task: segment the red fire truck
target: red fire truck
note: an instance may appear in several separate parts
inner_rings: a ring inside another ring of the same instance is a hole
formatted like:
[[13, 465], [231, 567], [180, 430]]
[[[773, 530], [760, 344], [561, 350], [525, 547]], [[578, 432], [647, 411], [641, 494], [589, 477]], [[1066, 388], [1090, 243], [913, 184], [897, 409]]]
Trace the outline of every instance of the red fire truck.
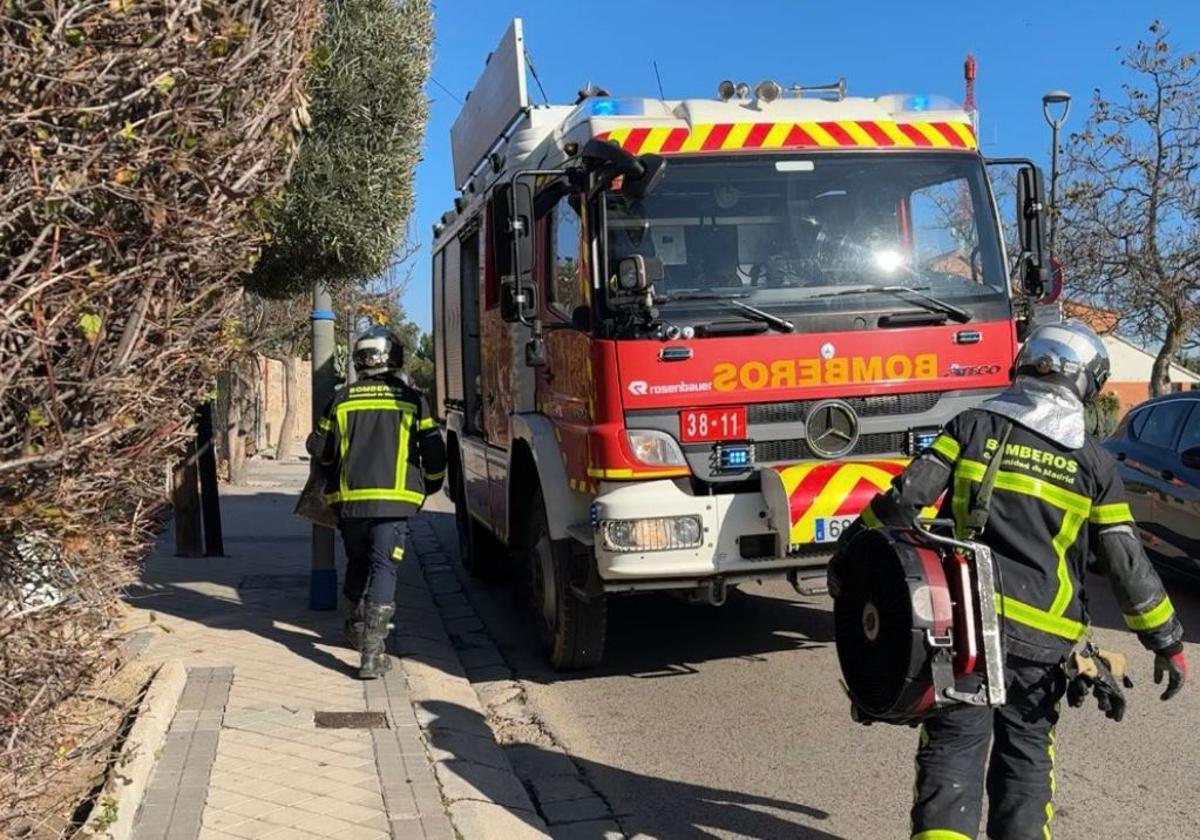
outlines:
[[786, 575], [799, 585], [820, 575], [840, 532], [953, 415], [1006, 387], [1027, 305], [1043, 296], [1049, 265], [1043, 244], [1042, 175], [1029, 161], [1015, 161], [1021, 253], [1007, 255], [995, 201], [969, 115], [949, 100], [925, 95], [847, 96], [845, 83], [813, 88], [721, 82], [715, 99], [621, 98], [589, 86], [571, 106], [530, 104], [521, 22], [510, 26], [451, 130], [457, 199], [434, 229], [433, 268], [437, 415], [444, 424], [463, 560], [471, 574], [485, 574], [511, 563], [528, 582], [550, 660], [561, 669], [594, 665], [603, 653], [608, 595], [668, 589], [698, 601], [720, 605], [731, 585]]

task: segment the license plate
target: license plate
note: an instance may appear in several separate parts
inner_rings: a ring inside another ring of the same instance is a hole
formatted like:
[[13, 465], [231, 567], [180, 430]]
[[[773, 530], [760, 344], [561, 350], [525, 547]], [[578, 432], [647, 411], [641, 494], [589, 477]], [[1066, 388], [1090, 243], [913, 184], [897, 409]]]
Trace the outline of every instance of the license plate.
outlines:
[[814, 543], [835, 543], [842, 534], [857, 518], [856, 516], [817, 518], [814, 522]]
[[680, 412], [682, 442], [695, 442], [742, 439], [746, 438], [746, 407], [733, 408], [695, 409], [685, 410]]

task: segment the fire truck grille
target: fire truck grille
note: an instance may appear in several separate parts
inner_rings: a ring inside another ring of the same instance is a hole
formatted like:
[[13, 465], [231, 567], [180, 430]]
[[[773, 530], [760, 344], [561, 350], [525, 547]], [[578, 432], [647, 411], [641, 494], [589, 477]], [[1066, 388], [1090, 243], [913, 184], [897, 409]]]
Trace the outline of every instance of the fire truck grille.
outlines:
[[[755, 460], [760, 463], [817, 459], [819, 457], [809, 447], [804, 439], [785, 439], [787, 440], [755, 441]], [[854, 448], [845, 457], [876, 455], [902, 455], [907, 449], [907, 431], [862, 434]]]
[[[845, 400], [860, 417], [918, 414], [932, 410], [939, 402], [941, 395], [937, 393], [911, 393], [858, 397], [853, 397]], [[803, 421], [812, 407], [821, 402], [820, 400], [748, 404], [747, 409], [747, 423], [752, 424], [798, 422]]]

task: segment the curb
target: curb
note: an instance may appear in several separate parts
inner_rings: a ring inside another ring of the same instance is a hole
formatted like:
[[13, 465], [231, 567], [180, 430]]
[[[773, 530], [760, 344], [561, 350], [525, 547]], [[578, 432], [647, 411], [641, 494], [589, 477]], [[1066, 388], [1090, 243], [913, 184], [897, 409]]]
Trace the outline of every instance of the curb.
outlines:
[[[167, 731], [175, 714], [187, 677], [186, 669], [180, 660], [170, 660], [159, 667], [152, 678], [131, 728], [88, 815], [78, 836], [116, 840], [130, 840], [136, 815], [151, 777], [157, 754], [163, 746]], [[107, 825], [103, 828], [96, 828], [98, 823]]]
[[397, 621], [391, 642], [408, 684], [409, 696], [451, 822], [462, 840], [488, 840], [502, 836], [506, 840], [549, 839], [549, 830], [489, 725], [488, 715], [466, 673], [466, 666], [452, 640], [439, 607], [454, 594], [466, 604], [463, 593], [441, 593], [427, 582], [424, 568], [450, 563], [429, 520], [418, 517], [411, 520], [411, 539], [418, 562], [400, 564], [397, 592]]

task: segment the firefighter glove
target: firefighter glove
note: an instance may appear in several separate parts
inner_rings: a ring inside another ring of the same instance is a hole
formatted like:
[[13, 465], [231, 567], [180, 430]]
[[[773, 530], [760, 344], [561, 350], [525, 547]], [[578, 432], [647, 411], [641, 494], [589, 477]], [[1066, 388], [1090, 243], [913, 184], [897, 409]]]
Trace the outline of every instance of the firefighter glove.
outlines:
[[1122, 688], [1132, 688], [1134, 684], [1126, 672], [1125, 660], [1122, 655], [1099, 650], [1089, 644], [1083, 651], [1074, 653], [1067, 667], [1068, 682], [1067, 697], [1070, 707], [1080, 707], [1090, 693], [1094, 696], [1100, 709], [1110, 719], [1117, 722], [1122, 721], [1126, 708], [1126, 700]]
[[1154, 680], [1156, 684], [1161, 684], [1165, 674], [1168, 679], [1166, 688], [1160, 697], [1164, 702], [1175, 696], [1185, 683], [1187, 674], [1187, 667], [1186, 658], [1180, 643], [1170, 648], [1156, 652], [1154, 670]]

